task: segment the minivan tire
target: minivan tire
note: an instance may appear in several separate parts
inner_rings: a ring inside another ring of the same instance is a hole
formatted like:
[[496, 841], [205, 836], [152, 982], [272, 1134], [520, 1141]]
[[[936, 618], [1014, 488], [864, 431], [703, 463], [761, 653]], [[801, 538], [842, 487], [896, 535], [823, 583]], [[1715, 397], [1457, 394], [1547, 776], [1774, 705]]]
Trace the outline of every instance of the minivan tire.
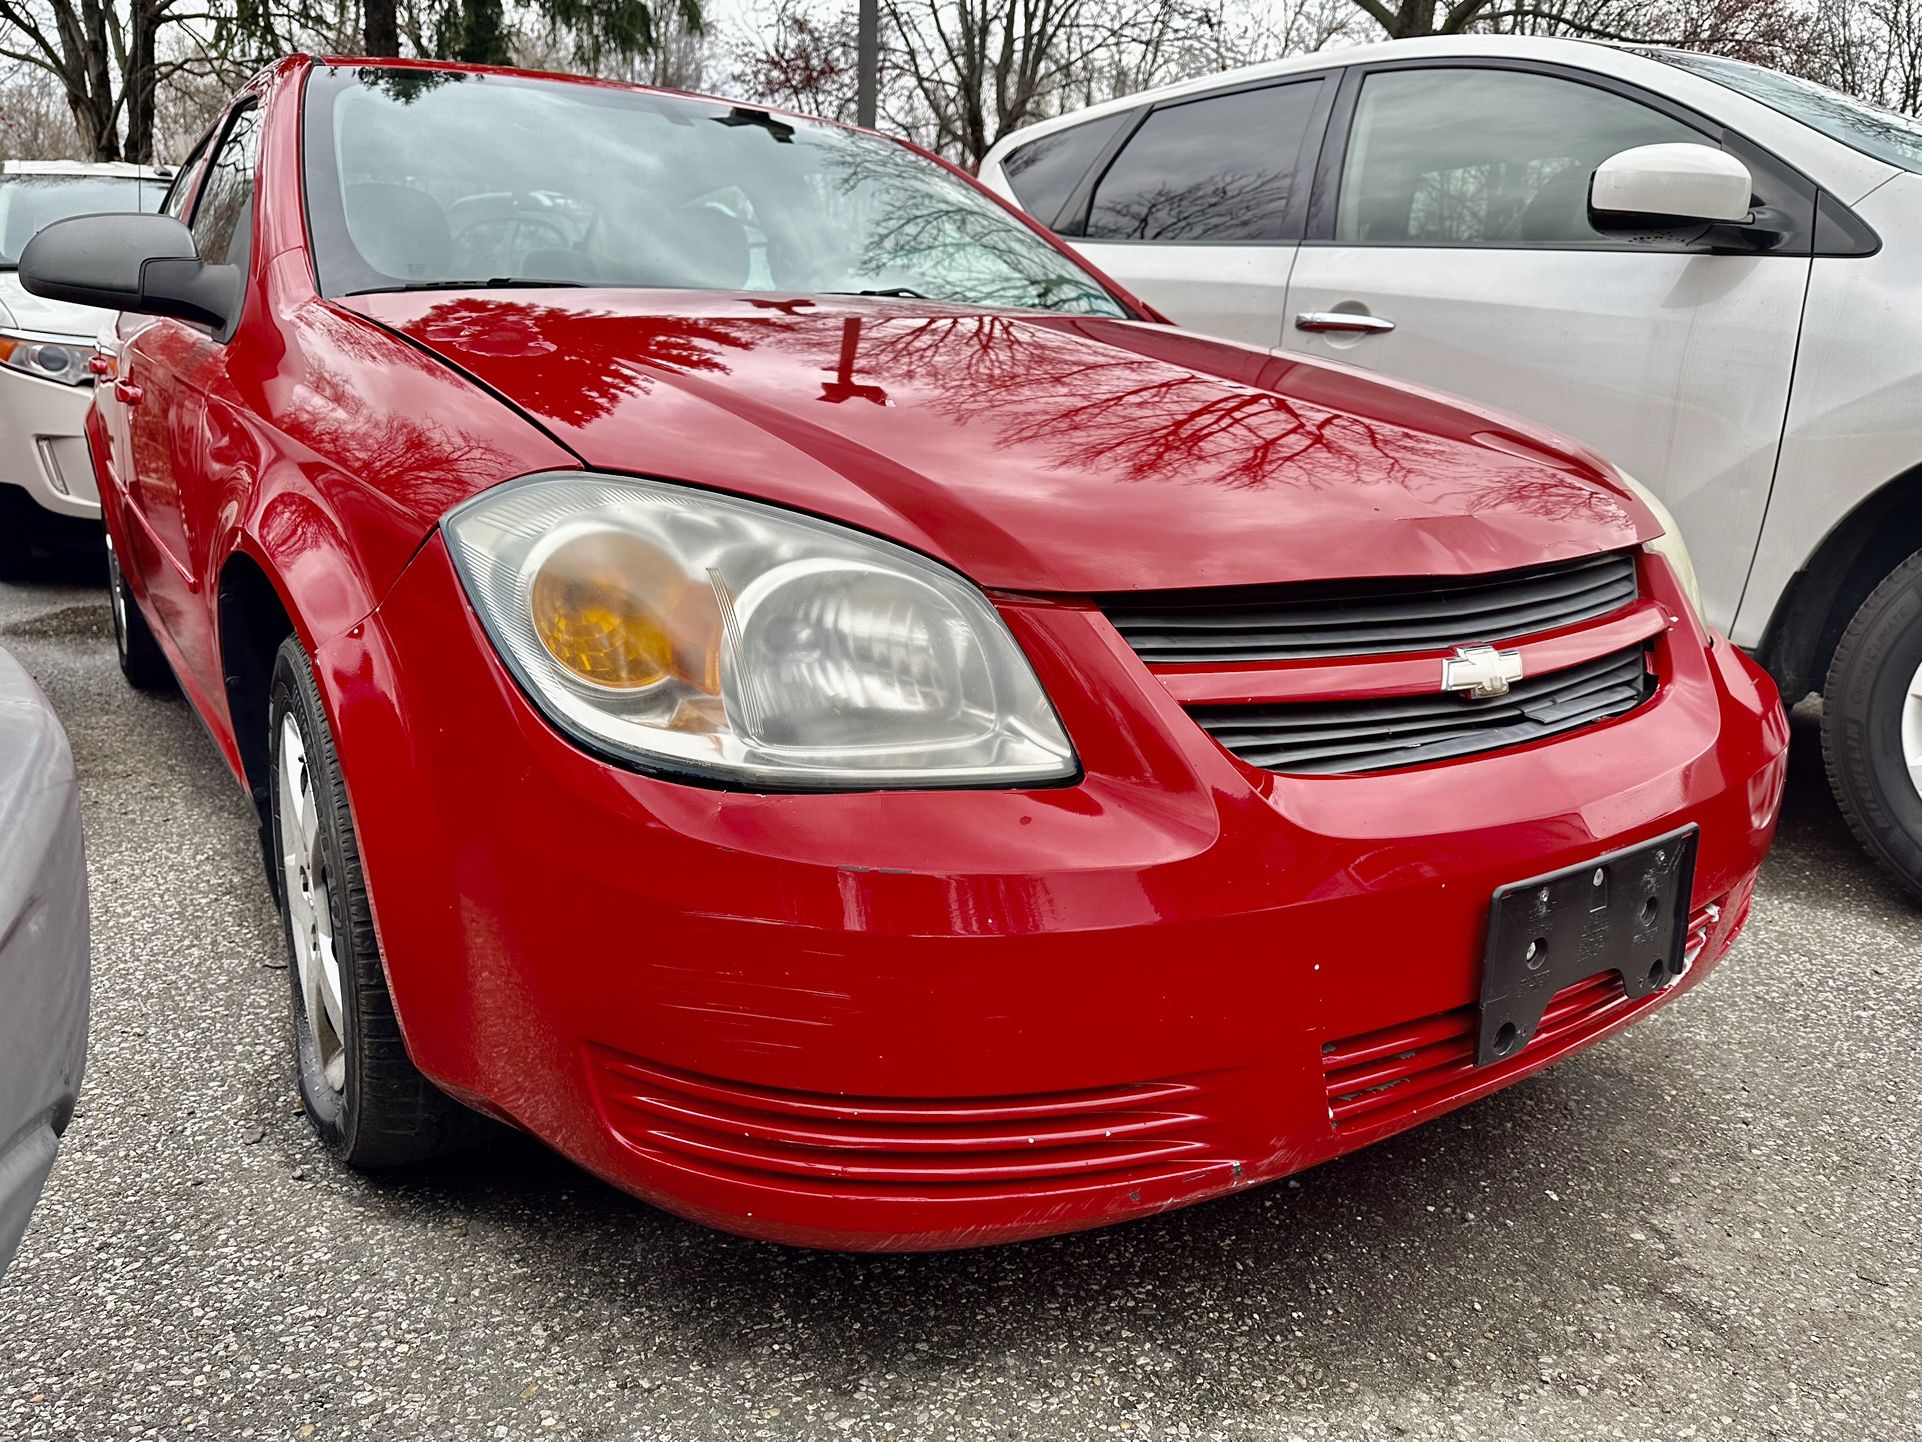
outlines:
[[1922, 670], [1922, 551], [1912, 555], [1879, 584], [1858, 609], [1837, 645], [1823, 692], [1823, 750], [1830, 781], [1844, 817], [1863, 846], [1913, 896], [1922, 900], [1922, 796], [1904, 750], [1903, 718], [1911, 687]]
[[[268, 807], [275, 862], [283, 870], [276, 891], [289, 956], [295, 1068], [303, 1107], [322, 1142], [338, 1159], [358, 1169], [390, 1168], [423, 1161], [466, 1144], [480, 1134], [484, 1121], [425, 1079], [410, 1059], [388, 991], [343, 777], [310, 663], [297, 637], [288, 637], [276, 654], [268, 707]], [[294, 918], [305, 900], [306, 912], [327, 930], [339, 988], [340, 1026], [325, 1023], [325, 1042], [308, 1016], [308, 984]], [[301, 841], [299, 820], [283, 800], [283, 765], [306, 782], [303, 801], [314, 806], [312, 842]], [[304, 886], [303, 864], [313, 884]]]

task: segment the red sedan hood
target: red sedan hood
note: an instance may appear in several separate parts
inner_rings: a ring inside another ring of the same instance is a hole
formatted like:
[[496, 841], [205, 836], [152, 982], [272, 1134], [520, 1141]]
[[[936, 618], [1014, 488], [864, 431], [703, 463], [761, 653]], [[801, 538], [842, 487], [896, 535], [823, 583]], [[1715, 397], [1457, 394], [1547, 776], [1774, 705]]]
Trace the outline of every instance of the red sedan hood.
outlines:
[[964, 312], [928, 302], [803, 300], [629, 290], [364, 295], [348, 304], [421, 344], [519, 407], [592, 467], [685, 481], [816, 512], [885, 534], [942, 558], [988, 587], [1073, 592], [1213, 586], [1371, 575], [1460, 574], [1515, 567], [1625, 546], [1657, 530], [1642, 508], [1606, 484], [1600, 459], [1548, 433], [1364, 373], [1134, 323], [1085, 318]]

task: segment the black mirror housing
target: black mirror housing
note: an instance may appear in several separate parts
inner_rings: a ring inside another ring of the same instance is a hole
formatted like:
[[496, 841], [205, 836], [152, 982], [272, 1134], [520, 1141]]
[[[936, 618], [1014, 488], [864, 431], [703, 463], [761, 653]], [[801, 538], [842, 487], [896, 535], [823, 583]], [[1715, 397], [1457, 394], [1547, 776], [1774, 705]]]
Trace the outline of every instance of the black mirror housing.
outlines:
[[122, 213], [75, 217], [50, 224], [34, 235], [21, 253], [18, 270], [23, 288], [42, 297], [104, 309], [179, 318], [225, 331], [232, 319], [240, 291], [238, 267], [201, 263], [190, 230], [175, 218], [158, 214]]

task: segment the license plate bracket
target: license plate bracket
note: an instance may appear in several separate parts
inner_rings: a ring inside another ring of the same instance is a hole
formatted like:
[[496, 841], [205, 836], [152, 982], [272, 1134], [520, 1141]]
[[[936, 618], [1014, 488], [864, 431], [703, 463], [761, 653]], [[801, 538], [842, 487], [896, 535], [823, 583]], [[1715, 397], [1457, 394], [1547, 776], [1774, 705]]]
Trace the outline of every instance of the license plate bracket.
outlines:
[[1514, 1056], [1534, 1037], [1553, 996], [1569, 985], [1612, 970], [1620, 974], [1628, 997], [1637, 998], [1669, 986], [1684, 973], [1688, 913], [1699, 832], [1692, 824], [1657, 838], [1612, 852], [1575, 867], [1497, 888], [1492, 898], [1480, 998], [1475, 1065], [1486, 1066]]

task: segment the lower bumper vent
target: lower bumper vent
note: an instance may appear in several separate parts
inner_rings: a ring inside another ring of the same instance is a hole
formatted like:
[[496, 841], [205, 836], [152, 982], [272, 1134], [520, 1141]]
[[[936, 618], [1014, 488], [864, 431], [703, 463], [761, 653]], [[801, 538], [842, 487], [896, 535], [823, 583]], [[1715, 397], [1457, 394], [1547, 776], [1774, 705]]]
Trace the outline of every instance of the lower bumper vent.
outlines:
[[[1472, 1005], [1323, 1045], [1321, 1059], [1331, 1123], [1338, 1129], [1386, 1125], [1475, 1085], [1483, 1071], [1499, 1073], [1567, 1040], [1595, 1032], [1628, 1010], [1657, 1001], [1659, 992], [1630, 1003], [1618, 972], [1608, 972], [1568, 986], [1551, 1000], [1538, 1031], [1523, 1050], [1494, 1067], [1478, 1069], [1474, 1066], [1476, 1011]], [[1717, 938], [1725, 948], [1746, 913], [1741, 909], [1728, 927], [1722, 926], [1727, 898], [1692, 913], [1683, 954], [1691, 966]]]
[[630, 1148], [696, 1170], [878, 1192], [1028, 1188], [1122, 1180], [1131, 1175], [1155, 1174], [1205, 1159], [1206, 1144], [1194, 1135], [1203, 1120], [1196, 1086], [1169, 1082], [1030, 1096], [935, 1100], [858, 1098], [763, 1088], [707, 1077], [596, 1047], [589, 1065], [608, 1125]]

